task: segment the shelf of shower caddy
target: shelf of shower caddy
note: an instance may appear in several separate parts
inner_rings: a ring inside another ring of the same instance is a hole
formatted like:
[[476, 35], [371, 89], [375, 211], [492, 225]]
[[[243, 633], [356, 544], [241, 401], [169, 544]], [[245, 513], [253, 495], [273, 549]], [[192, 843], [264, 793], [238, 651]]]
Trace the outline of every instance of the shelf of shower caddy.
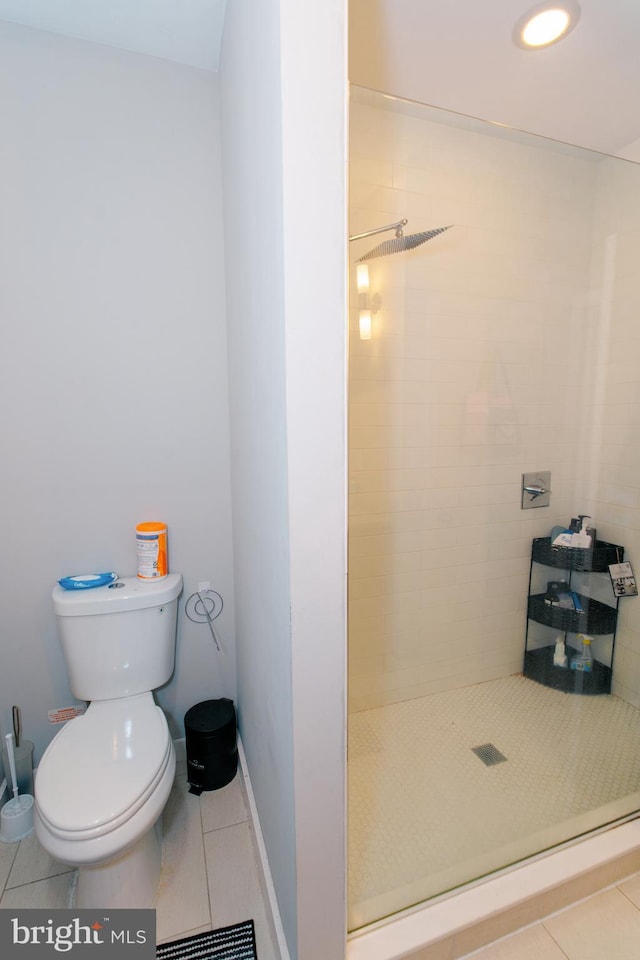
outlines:
[[[612, 669], [594, 659], [591, 671], [578, 671], [565, 667], [555, 666], [553, 662], [554, 646], [548, 646], [533, 650], [529, 650], [525, 654], [523, 672], [525, 677], [552, 688], [570, 693], [589, 695], [606, 694], [611, 690]], [[566, 650], [569, 661], [576, 651], [567, 646]]]
[[617, 613], [616, 609], [601, 602], [578, 594], [583, 611], [572, 610], [560, 607], [556, 604], [551, 605], [546, 602], [546, 594], [538, 594], [529, 596], [528, 607], [528, 617], [533, 620], [544, 625], [566, 632], [604, 635], [613, 633], [616, 625]]
[[623, 562], [624, 556], [624, 548], [619, 545], [596, 539], [595, 547], [588, 549], [557, 546], [553, 546], [550, 537], [534, 538], [532, 545], [532, 561], [548, 566], [568, 570], [599, 572], [608, 572], [609, 565]]

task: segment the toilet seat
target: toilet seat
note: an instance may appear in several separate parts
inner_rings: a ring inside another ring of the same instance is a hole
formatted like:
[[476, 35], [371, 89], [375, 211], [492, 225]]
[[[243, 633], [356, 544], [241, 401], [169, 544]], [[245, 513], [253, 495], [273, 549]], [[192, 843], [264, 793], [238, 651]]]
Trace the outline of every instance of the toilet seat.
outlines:
[[92, 703], [85, 714], [70, 721], [52, 741], [42, 758], [37, 772], [36, 801], [39, 816], [50, 832], [60, 839], [78, 841], [103, 836], [127, 822], [144, 804], [160, 782], [173, 755], [172, 744], [165, 716], [155, 703], [150, 692], [133, 697]]

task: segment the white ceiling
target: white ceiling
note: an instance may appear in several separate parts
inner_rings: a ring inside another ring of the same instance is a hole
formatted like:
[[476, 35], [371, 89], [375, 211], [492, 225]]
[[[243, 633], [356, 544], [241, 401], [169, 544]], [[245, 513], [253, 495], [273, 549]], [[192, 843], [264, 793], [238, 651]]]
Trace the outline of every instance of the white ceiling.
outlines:
[[[350, 0], [350, 80], [393, 94], [602, 151], [640, 158], [640, 144], [627, 151], [623, 149], [640, 138], [640, 0], [579, 0], [583, 12], [577, 27], [565, 40], [544, 50], [524, 51], [513, 44], [511, 31], [522, 13], [538, 0], [398, 0]], [[0, 19], [160, 57], [199, 68], [217, 71], [226, 0], [0, 0]], [[297, 0], [317, 4], [322, 0]]]
[[198, 68], [217, 71], [226, 4], [226, 0], [0, 0], [0, 19], [76, 38], [105, 44], [166, 59]]
[[[616, 154], [640, 138], [640, 0], [579, 0], [582, 12], [576, 28], [561, 42], [537, 51], [526, 51], [513, 44], [512, 30], [521, 15], [541, 0], [350, 0], [350, 73], [353, 82], [411, 99], [598, 150]], [[633, 149], [624, 154], [640, 159]]]

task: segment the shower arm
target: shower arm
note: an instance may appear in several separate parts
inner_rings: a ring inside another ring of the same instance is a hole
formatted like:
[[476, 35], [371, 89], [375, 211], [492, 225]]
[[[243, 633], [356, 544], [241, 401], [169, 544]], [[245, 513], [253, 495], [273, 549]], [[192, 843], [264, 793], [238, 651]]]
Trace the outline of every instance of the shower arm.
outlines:
[[387, 225], [356, 235], [348, 237], [350, 242], [357, 240], [362, 239], [394, 229], [397, 237], [402, 237], [402, 229], [408, 222], [407, 218], [400, 221]]

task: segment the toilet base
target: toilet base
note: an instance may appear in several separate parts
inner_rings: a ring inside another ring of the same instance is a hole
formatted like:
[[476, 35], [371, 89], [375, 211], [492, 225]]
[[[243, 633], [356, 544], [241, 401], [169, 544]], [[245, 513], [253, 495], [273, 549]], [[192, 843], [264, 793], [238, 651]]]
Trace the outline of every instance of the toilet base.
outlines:
[[162, 826], [160, 817], [154, 826], [149, 830], [131, 847], [112, 860], [99, 864], [79, 867], [74, 907], [78, 909], [85, 908], [149, 908], [153, 906], [160, 876], [162, 854], [161, 847]]

